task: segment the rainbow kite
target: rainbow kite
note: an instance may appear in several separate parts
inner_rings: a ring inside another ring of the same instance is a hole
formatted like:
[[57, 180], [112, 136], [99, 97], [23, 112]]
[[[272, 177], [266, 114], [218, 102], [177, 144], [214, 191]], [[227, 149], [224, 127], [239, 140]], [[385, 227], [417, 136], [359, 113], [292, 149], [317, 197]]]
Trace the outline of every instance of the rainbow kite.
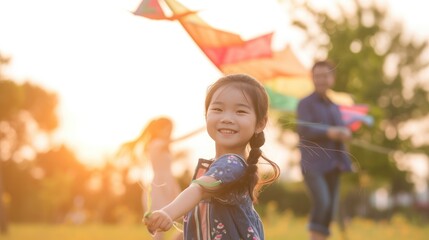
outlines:
[[[262, 82], [270, 97], [271, 108], [281, 111], [292, 112], [296, 110], [299, 99], [313, 92], [313, 85], [310, 76], [310, 71], [306, 69], [288, 46], [280, 51], [273, 51], [271, 44], [273, 33], [266, 34], [246, 41], [236, 34], [211, 27], [198, 16], [198, 12], [190, 10], [175, 0], [143, 0], [133, 14], [156, 20], [165, 20], [178, 21], [213, 64], [224, 74], [239, 73], [247, 73]], [[332, 100], [341, 106], [343, 118], [352, 130], [358, 129], [362, 122], [368, 124], [372, 123], [367, 115], [368, 107], [360, 105], [355, 105], [349, 94], [330, 91], [329, 94]], [[164, 5], [170, 10], [171, 14], [167, 15], [160, 4]]]

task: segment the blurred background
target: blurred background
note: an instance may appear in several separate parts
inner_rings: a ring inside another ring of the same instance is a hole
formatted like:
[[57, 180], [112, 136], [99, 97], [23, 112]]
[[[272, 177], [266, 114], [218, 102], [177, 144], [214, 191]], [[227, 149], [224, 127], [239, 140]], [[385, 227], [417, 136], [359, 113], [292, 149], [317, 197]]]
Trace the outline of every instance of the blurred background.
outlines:
[[[223, 74], [202, 52], [177, 21], [157, 21], [132, 14], [140, 4], [140, 0], [91, 0], [61, 1], [0, 0], [0, 197], [0, 219], [2, 234], [35, 224], [82, 226], [90, 224], [112, 225], [140, 224], [142, 215], [140, 182], [146, 173], [138, 166], [115, 160], [114, 155], [122, 143], [136, 137], [147, 122], [160, 115], [172, 117], [175, 125], [173, 135], [178, 136], [204, 126], [204, 99], [207, 87]], [[364, 219], [375, 223], [398, 221], [409, 224], [404, 236], [428, 233], [429, 209], [429, 123], [429, 50], [429, 19], [425, 11], [429, 5], [423, 1], [377, 0], [277, 0], [179, 0], [187, 8], [198, 10], [201, 18], [213, 27], [240, 35], [245, 40], [273, 32], [272, 47], [277, 50], [288, 46], [308, 71], [315, 59], [329, 58], [338, 64], [335, 91], [348, 93], [355, 103], [368, 106], [368, 114], [374, 118], [373, 126], [362, 125], [354, 133], [354, 140], [348, 146], [358, 172], [343, 176], [338, 224], [342, 230], [353, 229], [352, 219]], [[294, 126], [294, 112], [272, 110], [267, 131], [267, 142], [263, 149], [266, 155], [280, 165], [282, 172], [280, 180], [263, 191], [257, 208], [270, 227], [307, 216], [310, 206], [299, 168], [298, 138]], [[211, 140], [204, 132], [172, 146], [176, 156], [173, 171], [183, 188], [188, 184], [198, 157], [211, 158], [214, 152]], [[287, 236], [289, 229], [271, 230], [280, 236]], [[305, 234], [305, 220], [297, 229]], [[389, 236], [386, 232], [376, 236]], [[279, 216], [277, 220], [268, 214]]]

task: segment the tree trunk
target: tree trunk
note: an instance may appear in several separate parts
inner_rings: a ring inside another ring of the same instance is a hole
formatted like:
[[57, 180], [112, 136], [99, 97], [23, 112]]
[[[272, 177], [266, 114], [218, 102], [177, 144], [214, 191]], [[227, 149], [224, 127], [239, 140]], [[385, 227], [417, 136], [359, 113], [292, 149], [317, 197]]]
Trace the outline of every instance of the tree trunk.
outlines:
[[0, 234], [4, 235], [5, 234], [8, 232], [8, 225], [6, 209], [4, 201], [4, 197], [3, 182], [2, 175], [3, 177], [2, 166], [2, 161], [0, 158]]

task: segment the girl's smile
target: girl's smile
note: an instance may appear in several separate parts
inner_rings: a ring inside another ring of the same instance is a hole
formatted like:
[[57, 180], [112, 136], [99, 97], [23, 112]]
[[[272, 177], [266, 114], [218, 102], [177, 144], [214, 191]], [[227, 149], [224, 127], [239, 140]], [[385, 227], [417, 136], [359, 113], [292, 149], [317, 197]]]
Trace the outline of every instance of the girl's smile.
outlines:
[[216, 143], [216, 151], [218, 156], [227, 153], [235, 153], [240, 155], [244, 155], [247, 144], [255, 132], [256, 126], [256, 114], [252, 104], [249, 100], [250, 98], [237, 86], [233, 85], [233, 86], [222, 87], [217, 90], [213, 96], [212, 101], [210, 102], [206, 117], [207, 126], [207, 130], [210, 136]]

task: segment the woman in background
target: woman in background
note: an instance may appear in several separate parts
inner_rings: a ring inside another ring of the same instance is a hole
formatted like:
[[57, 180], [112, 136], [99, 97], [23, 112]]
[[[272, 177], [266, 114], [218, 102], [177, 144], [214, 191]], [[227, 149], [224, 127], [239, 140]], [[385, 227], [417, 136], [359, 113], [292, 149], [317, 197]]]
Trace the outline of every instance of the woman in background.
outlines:
[[[122, 145], [120, 150], [120, 154], [129, 154], [135, 162], [145, 163], [149, 162], [153, 172], [153, 178], [150, 185], [144, 187], [146, 191], [143, 191], [143, 209], [146, 211], [150, 211], [159, 210], [173, 200], [180, 193], [181, 189], [179, 184], [173, 175], [171, 167], [173, 158], [170, 148], [171, 143], [184, 139], [201, 131], [201, 129], [199, 129], [179, 138], [172, 140], [171, 137], [173, 129], [173, 123], [171, 119], [167, 117], [160, 117], [150, 121], [137, 138]], [[154, 239], [159, 240], [165, 239], [164, 233], [160, 232], [154, 236]], [[183, 239], [182, 234], [177, 234], [174, 239]], [[141, 147], [143, 153], [141, 156]]]

